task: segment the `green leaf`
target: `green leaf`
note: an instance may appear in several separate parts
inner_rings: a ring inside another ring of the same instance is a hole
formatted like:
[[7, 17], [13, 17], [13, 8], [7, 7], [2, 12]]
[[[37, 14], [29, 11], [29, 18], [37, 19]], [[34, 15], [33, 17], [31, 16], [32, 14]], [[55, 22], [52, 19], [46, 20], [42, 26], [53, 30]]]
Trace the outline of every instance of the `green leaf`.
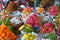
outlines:
[[50, 40], [57, 40], [57, 35], [55, 33], [51, 33], [44, 38], [50, 38]]
[[0, 20], [0, 26], [2, 24], [2, 20]]
[[20, 34], [20, 31], [15, 28], [16, 27], [8, 26], [9, 29], [16, 35]]

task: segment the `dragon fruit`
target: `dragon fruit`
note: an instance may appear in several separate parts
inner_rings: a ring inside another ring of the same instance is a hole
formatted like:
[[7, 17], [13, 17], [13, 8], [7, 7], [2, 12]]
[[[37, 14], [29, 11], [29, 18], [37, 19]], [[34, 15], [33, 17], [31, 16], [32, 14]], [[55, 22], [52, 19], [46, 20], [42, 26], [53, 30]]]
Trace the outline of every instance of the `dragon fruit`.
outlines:
[[57, 6], [52, 6], [52, 7], [49, 14], [52, 15], [57, 15]]
[[31, 25], [32, 27], [37, 26], [39, 27], [40, 25], [40, 21], [39, 17], [35, 14], [32, 14], [26, 21], [26, 23]]
[[45, 26], [52, 27], [53, 26], [52, 23], [46, 23], [42, 26], [47, 27]]
[[53, 24], [51, 23], [45, 23], [41, 29], [40, 32], [43, 33], [49, 33], [53, 31]]

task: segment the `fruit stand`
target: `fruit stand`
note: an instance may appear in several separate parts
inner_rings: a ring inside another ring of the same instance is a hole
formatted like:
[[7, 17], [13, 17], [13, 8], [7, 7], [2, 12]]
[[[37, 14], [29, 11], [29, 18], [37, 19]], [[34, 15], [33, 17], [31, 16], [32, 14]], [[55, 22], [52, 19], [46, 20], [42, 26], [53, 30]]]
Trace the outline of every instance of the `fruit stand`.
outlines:
[[[38, 3], [38, 6], [36, 2], [39, 2], [36, 0], [21, 0], [23, 1], [17, 0], [19, 1], [15, 0], [13, 1], [9, 1], [8, 5], [4, 4], [7, 6], [2, 10], [1, 9], [0, 16], [0, 40], [60, 40], [60, 8], [59, 3], [57, 6], [55, 2], [54, 4], [55, 1], [50, 0], [44, 1], [46, 0], [40, 0], [40, 3]], [[30, 1], [32, 4], [32, 5], [29, 3]]]

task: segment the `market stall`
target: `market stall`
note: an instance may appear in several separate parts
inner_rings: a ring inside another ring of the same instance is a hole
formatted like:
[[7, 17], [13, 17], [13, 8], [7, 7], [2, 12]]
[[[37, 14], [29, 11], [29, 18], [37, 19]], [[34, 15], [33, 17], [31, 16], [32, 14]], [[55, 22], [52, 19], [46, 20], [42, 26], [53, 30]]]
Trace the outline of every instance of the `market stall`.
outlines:
[[[48, 1], [44, 0], [39, 0], [41, 1], [37, 0], [8, 0], [10, 1], [5, 3], [9, 3], [4, 5], [6, 5], [3, 12], [1, 9], [0, 15], [0, 40], [60, 40], [60, 8], [59, 1], [57, 2], [54, 0], [46, 0]], [[0, 7], [1, 8], [1, 5]]]

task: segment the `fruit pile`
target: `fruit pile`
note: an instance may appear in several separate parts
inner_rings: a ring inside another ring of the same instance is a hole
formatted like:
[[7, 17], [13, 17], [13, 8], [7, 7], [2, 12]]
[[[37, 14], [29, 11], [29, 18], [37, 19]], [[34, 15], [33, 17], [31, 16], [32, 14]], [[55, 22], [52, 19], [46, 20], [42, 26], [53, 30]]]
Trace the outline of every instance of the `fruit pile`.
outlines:
[[26, 20], [26, 24], [30, 24], [32, 27], [36, 26], [40, 27], [41, 26], [39, 17], [35, 14], [33, 14]]
[[[0, 40], [17, 40], [18, 35], [19, 36], [19, 33], [21, 37], [20, 38], [19, 40], [21, 39], [21, 40], [35, 40], [35, 38], [40, 37], [45, 39], [46, 38], [46, 39], [50, 39], [50, 40], [57, 40], [57, 36], [59, 37], [58, 39], [60, 39], [60, 15], [57, 15], [58, 13], [57, 13], [57, 7], [56, 6], [52, 6], [52, 8], [51, 8], [50, 12], [46, 12], [46, 10], [43, 7], [40, 8], [38, 7], [36, 8], [36, 10], [35, 9], [28, 6], [26, 7], [24, 6], [24, 8], [22, 7], [22, 11], [20, 12], [20, 11], [16, 11], [18, 9], [14, 2], [10, 2], [8, 5], [6, 9], [5, 12], [3, 12], [4, 15], [1, 17], [1, 20], [0, 20]], [[47, 8], [49, 6], [50, 3], [47, 6], [42, 1], [43, 4], [42, 6], [45, 5], [46, 7]], [[46, 3], [49, 2], [49, 0]], [[12, 14], [9, 14], [9, 13], [12, 13]], [[55, 18], [56, 16], [57, 18]], [[45, 3], [45, 0], [44, 0]], [[2, 23], [4, 23], [2, 24]], [[32, 32], [34, 32], [32, 33]], [[35, 34], [35, 33], [37, 33]], [[37, 34], [37, 35], [36, 35]], [[42, 35], [41, 34], [42, 34]], [[36, 40], [37, 40], [37, 39]], [[43, 40], [43, 39], [42, 40]]]
[[43, 12], [44, 12], [44, 8], [39, 8], [38, 11], [39, 14]]
[[33, 40], [37, 38], [37, 36], [31, 33], [27, 34], [25, 34], [22, 36], [22, 40]]
[[57, 7], [55, 6], [54, 5], [51, 9], [49, 14], [52, 15], [57, 15]]
[[6, 9], [7, 10], [10, 12], [16, 11], [17, 10], [17, 6], [16, 6], [15, 2], [10, 1]]
[[41, 29], [40, 32], [43, 33], [51, 33], [53, 31], [53, 27], [52, 23], [45, 23]]
[[28, 14], [32, 12], [31, 8], [30, 7], [26, 7], [22, 12], [27, 13], [28, 13]]
[[33, 10], [33, 8], [27, 7], [23, 9], [25, 10], [22, 11], [22, 19], [24, 19], [25, 17], [25, 20], [27, 16], [31, 14]]
[[34, 30], [31, 25], [27, 24], [23, 25], [19, 28], [19, 30], [24, 32], [29, 33], [33, 32]]
[[17, 40], [17, 36], [10, 30], [9, 30], [8, 26], [7, 26], [3, 24], [1, 25], [0, 26], [0, 40]]

